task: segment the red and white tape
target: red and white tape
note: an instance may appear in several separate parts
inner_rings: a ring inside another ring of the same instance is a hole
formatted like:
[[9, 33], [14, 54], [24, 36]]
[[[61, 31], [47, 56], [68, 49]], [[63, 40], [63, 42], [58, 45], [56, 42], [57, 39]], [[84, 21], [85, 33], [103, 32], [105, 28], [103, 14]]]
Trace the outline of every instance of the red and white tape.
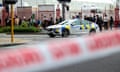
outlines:
[[67, 39], [60, 41], [52, 42], [48, 42], [34, 45], [22, 46], [18, 47], [20, 48], [14, 49], [13, 49], [5, 51], [1, 51], [0, 54], [0, 72], [28, 72], [41, 71], [41, 72], [45, 70], [53, 69], [59, 67], [71, 64], [82, 62], [86, 60], [96, 58], [105, 56], [116, 52], [120, 52], [120, 32], [118, 31], [113, 31], [115, 32], [104, 33], [100, 33], [100, 34], [87, 37], [81, 38], [71, 39]]

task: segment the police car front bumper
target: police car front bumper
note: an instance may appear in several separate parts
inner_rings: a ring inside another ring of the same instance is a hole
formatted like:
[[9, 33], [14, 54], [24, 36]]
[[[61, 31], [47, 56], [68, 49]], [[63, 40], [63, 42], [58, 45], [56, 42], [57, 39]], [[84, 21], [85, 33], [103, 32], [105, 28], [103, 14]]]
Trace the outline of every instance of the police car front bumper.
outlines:
[[53, 30], [55, 29], [47, 29], [48, 33], [48, 35], [52, 35], [50, 34], [56, 35], [60, 35], [60, 32], [58, 31]]

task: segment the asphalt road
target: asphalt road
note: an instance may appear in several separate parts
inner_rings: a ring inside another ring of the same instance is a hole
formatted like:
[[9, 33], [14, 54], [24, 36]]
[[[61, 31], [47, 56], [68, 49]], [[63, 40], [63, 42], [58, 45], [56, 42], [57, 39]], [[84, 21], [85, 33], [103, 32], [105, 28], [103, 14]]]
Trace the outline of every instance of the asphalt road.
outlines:
[[74, 65], [64, 67], [52, 70], [46, 71], [44, 72], [120, 72], [120, 53], [115, 53], [117, 54], [114, 54], [110, 56], [98, 59], [88, 61], [83, 63], [79, 63]]
[[[36, 34], [38, 35], [33, 34], [35, 35], [29, 34], [30, 35], [24, 34], [20, 34], [22, 35], [14, 35], [14, 38], [18, 38], [26, 40], [31, 40], [33, 42], [38, 42], [50, 40], [60, 39], [64, 39], [62, 37], [58, 36], [54, 38], [50, 38], [48, 35]], [[73, 38], [80, 37], [88, 34], [86, 33], [83, 33], [81, 34], [70, 35], [69, 37], [66, 38]], [[10, 38], [11, 36], [12, 35], [0, 34], [0, 38]]]

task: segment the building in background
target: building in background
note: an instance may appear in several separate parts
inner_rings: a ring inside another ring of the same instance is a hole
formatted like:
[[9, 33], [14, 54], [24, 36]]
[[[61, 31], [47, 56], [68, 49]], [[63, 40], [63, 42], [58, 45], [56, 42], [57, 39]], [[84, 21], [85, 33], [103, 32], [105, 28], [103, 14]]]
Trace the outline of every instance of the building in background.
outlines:
[[[103, 13], [107, 13], [109, 15], [114, 15], [115, 1], [113, 0], [96, 0], [98, 1], [94, 0], [72, 0], [71, 3], [68, 4], [70, 8], [69, 12], [65, 12], [68, 13], [70, 13], [69, 16], [66, 16], [71, 18], [73, 14], [74, 15], [75, 15], [79, 13], [80, 12], [82, 12], [82, 16], [83, 14], [82, 18], [84, 15], [90, 15], [91, 14], [91, 10], [89, 9], [95, 9], [99, 10]], [[18, 2], [15, 6], [15, 10], [18, 10], [16, 8], [21, 6], [26, 7], [32, 6], [32, 13], [34, 13], [37, 19], [39, 17], [39, 13], [38, 9], [39, 5], [55, 5], [55, 11], [57, 7], [58, 4], [60, 4], [56, 1], [58, 0], [18, 0]], [[60, 7], [60, 11], [62, 10], [61, 7], [62, 9], [61, 5], [59, 5]], [[62, 16], [61, 12], [60, 12], [60, 16]], [[19, 11], [14, 11], [17, 12]], [[54, 12], [56, 13], [56, 11]], [[56, 14], [55, 15], [56, 18]]]
[[49, 5], [51, 4], [47, 5], [39, 5], [38, 8], [38, 19], [39, 17], [41, 21], [48, 20], [52, 19], [51, 18], [55, 20], [55, 5]]
[[20, 18], [22, 18], [20, 19], [26, 18], [27, 20], [31, 18], [32, 14], [32, 7], [30, 6], [26, 6], [28, 7], [17, 7], [17, 11], [16, 15]]

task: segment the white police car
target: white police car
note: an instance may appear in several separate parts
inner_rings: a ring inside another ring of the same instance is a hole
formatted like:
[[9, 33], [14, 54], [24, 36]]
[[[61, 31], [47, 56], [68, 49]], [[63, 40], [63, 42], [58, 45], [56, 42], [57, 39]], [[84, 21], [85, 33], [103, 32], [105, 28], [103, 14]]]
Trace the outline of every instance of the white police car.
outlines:
[[51, 37], [59, 36], [66, 37], [70, 35], [71, 34], [78, 34], [79, 33], [80, 34], [82, 32], [95, 33], [97, 31], [99, 31], [99, 29], [98, 25], [92, 22], [84, 20], [76, 19], [72, 19], [74, 20], [67, 20], [60, 23], [56, 25], [53, 25], [49, 26], [46, 28], [48, 32], [48, 35]]

